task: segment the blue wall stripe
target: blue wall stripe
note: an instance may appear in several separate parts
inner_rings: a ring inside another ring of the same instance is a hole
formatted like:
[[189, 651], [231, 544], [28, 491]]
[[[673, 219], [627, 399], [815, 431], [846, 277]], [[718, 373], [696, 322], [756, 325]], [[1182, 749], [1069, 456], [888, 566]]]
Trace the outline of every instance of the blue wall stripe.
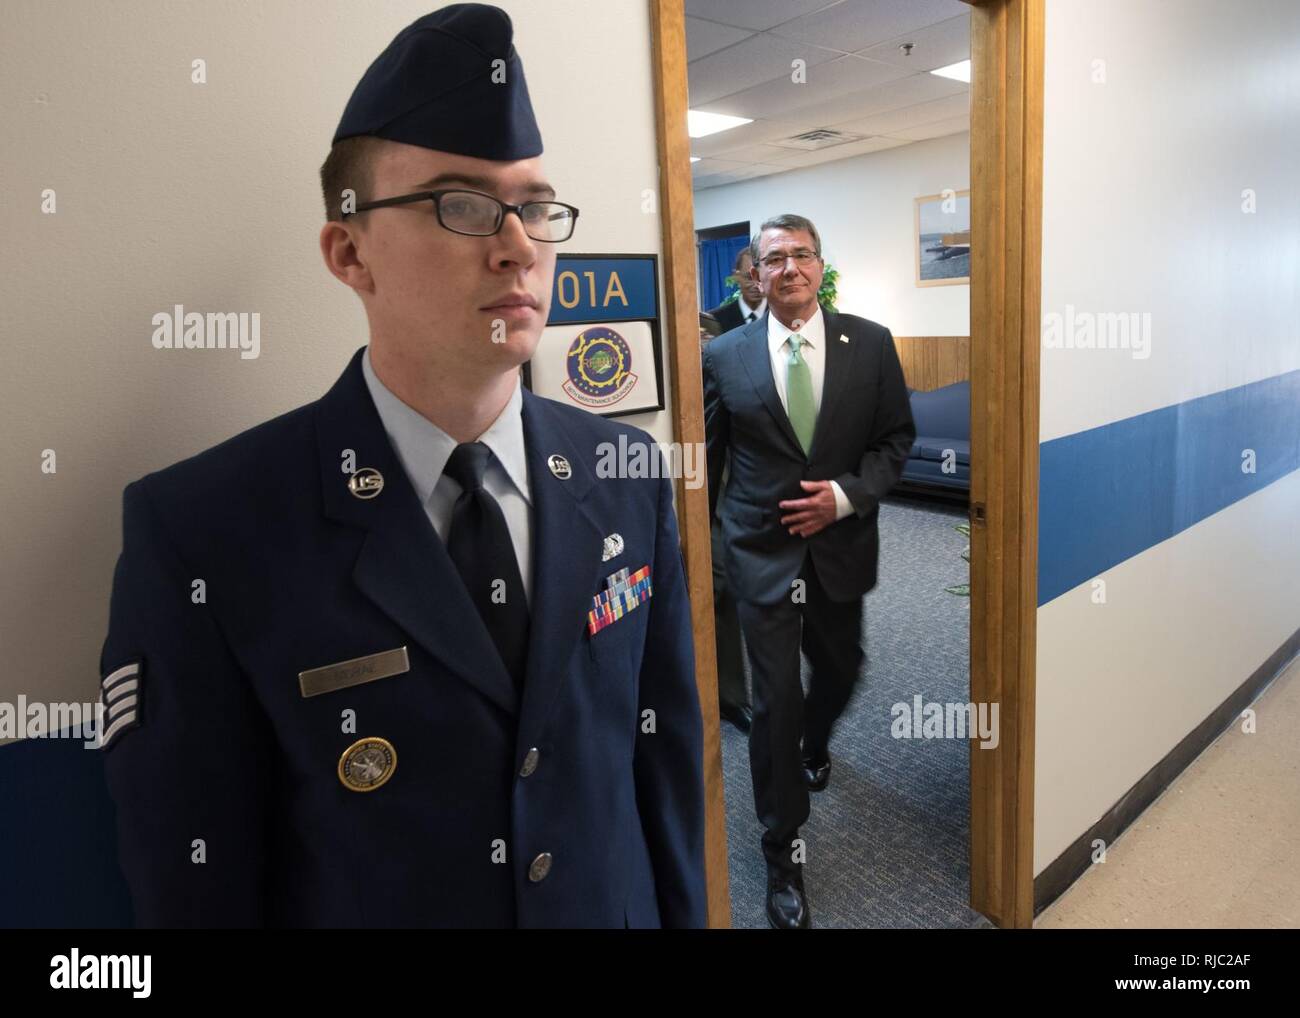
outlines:
[[[1038, 601], [1040, 606], [1300, 468], [1300, 371], [1292, 371], [1040, 444], [1039, 554]], [[1242, 452], [1252, 448], [1256, 455], [1255, 474], [1242, 473]]]

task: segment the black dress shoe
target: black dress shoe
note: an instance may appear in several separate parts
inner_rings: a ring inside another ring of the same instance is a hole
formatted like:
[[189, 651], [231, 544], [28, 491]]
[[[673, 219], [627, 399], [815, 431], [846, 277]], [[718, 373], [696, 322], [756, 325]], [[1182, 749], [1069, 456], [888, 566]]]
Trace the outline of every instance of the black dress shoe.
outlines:
[[821, 791], [827, 787], [831, 765], [829, 753], [821, 761], [807, 758], [803, 759], [804, 780], [808, 788], [813, 791]]
[[746, 734], [750, 731], [752, 723], [752, 707], [748, 704], [740, 704], [720, 703], [720, 718], [730, 723], [739, 731]]
[[811, 925], [810, 912], [807, 902], [801, 874], [782, 873], [769, 867], [766, 912], [769, 924], [773, 929], [808, 929]]

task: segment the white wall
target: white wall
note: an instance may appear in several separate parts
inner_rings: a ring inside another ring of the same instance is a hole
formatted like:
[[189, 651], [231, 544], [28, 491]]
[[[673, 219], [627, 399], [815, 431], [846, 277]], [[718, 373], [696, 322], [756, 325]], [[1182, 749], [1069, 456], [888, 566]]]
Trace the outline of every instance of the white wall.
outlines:
[[[1136, 360], [1130, 350], [1043, 349], [1040, 438], [1046, 441], [1300, 368], [1300, 206], [1294, 180], [1300, 160], [1300, 6], [1289, 0], [1224, 4], [1216, 0], [1047, 0], [1042, 311], [1135, 312], [1151, 314], [1150, 357]], [[1038, 621], [1034, 872], [1049, 864], [1300, 627], [1300, 474], [1294, 472], [1106, 572], [1107, 604], [1093, 604], [1088, 582], [1040, 607]], [[1256, 213], [1243, 212], [1243, 190], [1256, 194]], [[1198, 478], [1179, 475], [1177, 498]]]
[[839, 270], [837, 308], [887, 325], [896, 336], [969, 335], [969, 285], [921, 287], [915, 286], [914, 198], [969, 187], [969, 133], [962, 133], [695, 192], [695, 229], [703, 229], [749, 219], [753, 231], [770, 216], [791, 212], [811, 218], [822, 237], [823, 256]]
[[[120, 547], [120, 498], [124, 484], [323, 394], [368, 335], [358, 298], [326, 273], [316, 245], [323, 214], [317, 173], [347, 99], [365, 68], [402, 27], [439, 5], [420, 0], [359, 4], [353, 0], [279, 0], [273, 3], [153, 0], [121, 4], [10, 0], [0, 35], [0, 98], [6, 130], [4, 182], [0, 202], [7, 233], [0, 270], [7, 292], [0, 314], [6, 357], [0, 400], [3, 422], [0, 512], [4, 519], [0, 621], [5, 657], [0, 699], [93, 700], [114, 562]], [[582, 209], [578, 235], [563, 251], [660, 252], [660, 220], [642, 209], [642, 190], [658, 186], [647, 0], [502, 0], [512, 18], [544, 140], [546, 168], [564, 198]], [[190, 310], [260, 312], [261, 357], [243, 361], [234, 350], [153, 350], [151, 315], [178, 302]], [[670, 440], [669, 412], [627, 418]], [[207, 61], [207, 85], [191, 84], [189, 67], [196, 57]], [[43, 216], [39, 206], [43, 188], [57, 191], [57, 214]], [[41, 451], [56, 450], [58, 474], [40, 473]]]

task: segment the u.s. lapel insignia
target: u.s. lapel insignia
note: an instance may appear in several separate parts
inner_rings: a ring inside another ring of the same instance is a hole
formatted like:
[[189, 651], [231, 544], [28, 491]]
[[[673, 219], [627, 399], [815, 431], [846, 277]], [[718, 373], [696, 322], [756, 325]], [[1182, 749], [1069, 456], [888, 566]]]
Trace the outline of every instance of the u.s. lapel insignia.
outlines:
[[624, 550], [624, 541], [621, 535], [617, 533], [613, 533], [605, 538], [603, 543], [602, 562], [607, 561], [621, 554]]
[[371, 499], [375, 497], [381, 492], [384, 485], [382, 474], [376, 468], [363, 468], [350, 475], [348, 481], [348, 489], [356, 497], [363, 499]]
[[343, 785], [351, 791], [366, 792], [377, 789], [389, 780], [396, 768], [396, 753], [391, 743], [384, 739], [376, 737], [368, 737], [356, 741], [343, 752], [338, 764], [338, 776]]
[[557, 454], [553, 454], [549, 456], [547, 463], [549, 468], [555, 477], [562, 480], [566, 480], [570, 478], [572, 474], [572, 469], [570, 463], [564, 456]]

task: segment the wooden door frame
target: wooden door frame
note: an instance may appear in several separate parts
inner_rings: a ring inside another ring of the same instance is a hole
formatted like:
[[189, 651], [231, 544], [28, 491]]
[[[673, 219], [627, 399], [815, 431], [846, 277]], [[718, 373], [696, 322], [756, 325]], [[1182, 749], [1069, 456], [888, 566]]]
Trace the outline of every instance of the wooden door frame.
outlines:
[[[972, 232], [978, 255], [972, 262], [971, 297], [972, 397], [971, 702], [1000, 704], [1000, 739], [995, 749], [983, 750], [971, 741], [971, 906], [1006, 928], [1033, 925], [1033, 776], [1036, 621], [1043, 48], [1044, 0], [974, 0], [971, 21], [972, 80], [971, 143]], [[704, 443], [692, 186], [686, 120], [688, 101], [684, 0], [650, 0], [667, 346], [675, 442]], [[677, 512], [691, 600], [699, 695], [703, 714], [708, 916], [711, 928], [731, 925], [713, 617], [711, 540], [706, 488], [688, 488], [678, 479]]]
[[1033, 917], [1033, 837], [1039, 437], [1044, 0], [981, 0], [971, 11], [972, 92], [971, 123], [972, 235], [980, 254], [972, 260], [971, 301], [972, 428], [971, 625], [970, 629], [971, 701], [1000, 704], [1000, 738], [996, 750], [983, 750], [971, 742], [971, 905], [1002, 927], [1031, 928]]

